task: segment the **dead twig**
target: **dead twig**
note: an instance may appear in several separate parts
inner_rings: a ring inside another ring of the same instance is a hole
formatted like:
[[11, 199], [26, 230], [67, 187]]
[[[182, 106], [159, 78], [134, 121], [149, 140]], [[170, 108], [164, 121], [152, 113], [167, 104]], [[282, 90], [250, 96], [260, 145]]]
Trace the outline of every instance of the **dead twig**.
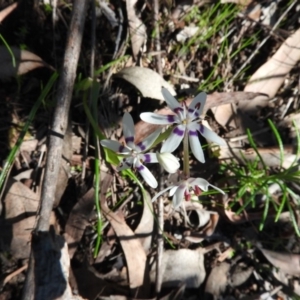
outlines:
[[[50, 132], [49, 145], [44, 181], [43, 181], [41, 197], [41, 204], [38, 216], [37, 225], [35, 229], [36, 232], [49, 232], [49, 222], [51, 213], [55, 199], [55, 194], [59, 170], [61, 164], [62, 156], [63, 140], [68, 124], [68, 118], [76, 72], [79, 56], [88, 1], [75, 0], [73, 6], [73, 10], [66, 47], [61, 75], [58, 86], [56, 109], [55, 107], [54, 117]], [[24, 300], [34, 299], [34, 296], [37, 292], [38, 286], [36, 286], [35, 274], [35, 266], [32, 253], [31, 255], [22, 298]], [[34, 245], [32, 244], [32, 250]]]

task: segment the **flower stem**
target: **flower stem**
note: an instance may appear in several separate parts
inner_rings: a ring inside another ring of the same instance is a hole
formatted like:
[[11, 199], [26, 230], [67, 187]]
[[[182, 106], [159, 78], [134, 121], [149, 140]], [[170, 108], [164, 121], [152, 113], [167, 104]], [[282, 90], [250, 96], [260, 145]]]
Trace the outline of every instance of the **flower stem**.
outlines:
[[186, 131], [184, 136], [183, 143], [183, 149], [184, 153], [183, 158], [183, 172], [185, 179], [188, 179], [190, 177], [189, 160], [189, 145], [188, 134]]

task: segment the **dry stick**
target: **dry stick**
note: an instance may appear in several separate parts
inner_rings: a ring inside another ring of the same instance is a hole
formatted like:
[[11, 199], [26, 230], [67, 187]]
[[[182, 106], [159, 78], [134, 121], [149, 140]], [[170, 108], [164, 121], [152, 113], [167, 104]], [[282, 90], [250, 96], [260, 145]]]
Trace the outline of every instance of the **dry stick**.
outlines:
[[297, 1], [294, 1], [286, 10], [280, 17], [275, 24], [269, 34], [259, 45], [255, 50], [249, 57], [245, 62], [239, 69], [232, 78], [227, 84], [225, 88], [225, 91], [228, 87], [228, 86], [232, 84], [235, 79], [239, 76], [241, 72], [250, 62], [253, 58], [272, 35], [275, 30], [279, 25], [280, 23], [287, 14], [290, 11]]
[[[158, 202], [158, 224], [157, 247], [157, 251], [156, 274], [156, 279], [155, 286], [156, 296], [158, 300], [161, 289], [163, 276], [161, 270], [162, 261], [163, 255], [163, 244], [164, 246], [163, 233], [164, 224], [163, 211], [164, 208], [163, 203], [163, 197], [159, 197]], [[160, 40], [159, 21], [159, 4], [158, 0], [153, 0], [154, 15], [153, 16], [154, 20], [155, 32], [155, 50], [157, 51], [156, 62], [156, 68], [159, 74], [162, 76], [162, 71], [161, 48]], [[161, 166], [160, 172], [162, 175], [163, 170]], [[162, 183], [158, 185], [162, 188]]]
[[[90, 77], [94, 80], [95, 57], [96, 45], [96, 33], [95, 35], [96, 29], [96, 19], [95, 4], [94, 0], [92, 0], [91, 3], [92, 16], [91, 29], [91, 49], [90, 70]], [[86, 174], [86, 162], [88, 155], [89, 140], [90, 128], [90, 124], [88, 119], [87, 117], [85, 126], [86, 130], [85, 135], [85, 143], [84, 152], [83, 165], [81, 178], [84, 179]], [[92, 111], [92, 92], [90, 92], [89, 105], [90, 110]]]
[[[59, 168], [61, 163], [62, 156], [63, 138], [67, 129], [69, 112], [79, 56], [82, 38], [88, 0], [75, 0], [73, 6], [73, 10], [66, 47], [61, 75], [58, 86], [57, 96], [57, 100], [52, 127], [50, 132], [49, 147], [47, 155], [47, 160], [45, 172], [45, 176], [42, 187], [41, 200], [41, 204], [36, 228], [35, 229], [36, 232], [49, 230], [49, 222], [55, 198], [55, 194], [58, 177]], [[33, 252], [31, 251], [30, 261], [23, 292], [22, 300], [29, 300], [34, 299], [35, 288], [34, 269]]]
[[159, 74], [162, 75], [162, 69], [161, 50], [160, 38], [159, 23], [159, 2], [158, 0], [154, 0], [153, 3], [154, 12], [154, 16], [155, 36], [155, 50], [157, 51], [156, 62], [156, 67]]

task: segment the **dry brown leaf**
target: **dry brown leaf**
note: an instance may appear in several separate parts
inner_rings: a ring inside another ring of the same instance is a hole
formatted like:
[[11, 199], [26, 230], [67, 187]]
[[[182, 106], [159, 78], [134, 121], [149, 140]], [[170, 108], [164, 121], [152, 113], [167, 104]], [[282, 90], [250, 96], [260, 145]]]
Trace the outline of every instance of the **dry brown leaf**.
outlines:
[[[15, 76], [24, 74], [30, 71], [40, 67], [46, 67], [54, 71], [54, 68], [45, 62], [38, 56], [31, 52], [26, 50], [22, 50], [16, 47], [10, 47], [11, 52], [12, 50], [13, 56], [5, 46], [0, 46], [0, 63], [1, 67], [0, 72], [0, 79], [3, 80], [8, 79]], [[13, 64], [13, 57], [15, 60], [15, 67]]]
[[[162, 263], [160, 271], [163, 275], [163, 287], [178, 287], [178, 285], [182, 283], [186, 284], [186, 288], [198, 288], [205, 279], [206, 273], [204, 266], [204, 256], [200, 249], [193, 250], [187, 249], [181, 249], [177, 250], [168, 250], [163, 253]], [[155, 282], [156, 270], [154, 262], [150, 275], [151, 281]]]
[[167, 82], [156, 72], [148, 68], [136, 67], [127, 67], [122, 69], [122, 70], [115, 74], [115, 76], [123, 79], [129, 82], [139, 90], [143, 97], [145, 97], [163, 101], [164, 98], [161, 92], [161, 88], [164, 87], [173, 95], [176, 95], [176, 93], [171, 85]]
[[230, 264], [226, 262], [222, 262], [221, 264], [215, 267], [211, 270], [211, 272], [208, 277], [205, 287], [205, 294], [210, 295], [209, 299], [210, 298], [215, 299], [220, 299], [220, 294], [225, 291], [227, 284], [227, 275], [230, 269]]
[[17, 8], [18, 4], [18, 2], [14, 2], [16, 3], [13, 3], [5, 8], [6, 9], [1, 10], [0, 15], [0, 23], [13, 11]]
[[78, 245], [81, 239], [86, 228], [86, 226], [90, 224], [89, 217], [93, 210], [94, 206], [94, 189], [92, 188], [81, 198], [78, 201], [73, 208], [69, 216], [65, 229], [65, 233], [64, 235], [69, 247], [69, 255], [71, 259], [76, 251]]
[[262, 247], [258, 247], [259, 249], [264, 255], [271, 264], [282, 271], [287, 274], [294, 275], [300, 275], [300, 255], [298, 254], [293, 254], [285, 252], [279, 252], [263, 249]]
[[150, 195], [146, 190], [144, 193], [143, 202], [144, 200], [143, 207], [143, 212], [141, 220], [138, 226], [135, 231], [135, 235], [140, 238], [139, 239], [146, 253], [150, 250], [152, 241], [152, 237], [154, 228], [154, 216], [153, 207]]
[[128, 19], [129, 31], [131, 38], [131, 43], [133, 55], [134, 59], [136, 60], [140, 50], [145, 41], [147, 36], [146, 32], [146, 28], [144, 24], [136, 14], [136, 10], [135, 6], [137, 2], [137, 0], [127, 0], [126, 3], [127, 17]]
[[[234, 148], [220, 147], [219, 155], [219, 159], [223, 159], [224, 160], [233, 158], [242, 164], [245, 164], [244, 158], [248, 161], [253, 161], [257, 160], [257, 155], [255, 151], [251, 148], [246, 150], [239, 148]], [[265, 148], [257, 148], [257, 149], [263, 160], [266, 166], [273, 167], [280, 166], [280, 151], [278, 147], [267, 147]], [[284, 159], [282, 166], [287, 169], [295, 163], [296, 155], [292, 153], [293, 151], [293, 145], [285, 145], [283, 149]]]
[[[139, 292], [138, 293], [144, 296], [149, 294], [149, 289], [150, 287], [148, 283], [147, 273], [147, 260], [146, 253], [140, 241], [135, 234], [126, 223], [124, 219], [117, 214], [110, 210], [107, 206], [105, 193], [103, 193], [103, 189], [101, 187], [101, 207], [104, 214], [107, 219], [113, 228], [119, 240], [124, 253], [127, 264], [129, 283], [130, 288], [133, 293]], [[110, 185], [108, 180], [104, 180], [100, 185], [105, 187]]]
[[[299, 60], [300, 58], [300, 29], [299, 29], [289, 37], [285, 41], [272, 57], [253, 74], [245, 88], [244, 91], [251, 92], [258, 92], [266, 94], [271, 98], [275, 96], [277, 92], [283, 83], [284, 79]], [[260, 97], [259, 97], [253, 101], [247, 103], [242, 101], [240, 108], [248, 110], [256, 109], [257, 106], [263, 106], [267, 104], [267, 103], [261, 101]]]

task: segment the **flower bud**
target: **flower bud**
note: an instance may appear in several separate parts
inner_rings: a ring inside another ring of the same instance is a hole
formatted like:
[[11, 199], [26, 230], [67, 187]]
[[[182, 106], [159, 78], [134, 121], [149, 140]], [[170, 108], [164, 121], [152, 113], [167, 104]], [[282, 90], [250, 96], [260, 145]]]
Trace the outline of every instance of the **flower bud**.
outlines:
[[179, 169], [180, 165], [178, 160], [172, 153], [166, 152], [162, 153], [156, 152], [156, 156], [158, 161], [165, 170], [170, 173], [174, 173]]

